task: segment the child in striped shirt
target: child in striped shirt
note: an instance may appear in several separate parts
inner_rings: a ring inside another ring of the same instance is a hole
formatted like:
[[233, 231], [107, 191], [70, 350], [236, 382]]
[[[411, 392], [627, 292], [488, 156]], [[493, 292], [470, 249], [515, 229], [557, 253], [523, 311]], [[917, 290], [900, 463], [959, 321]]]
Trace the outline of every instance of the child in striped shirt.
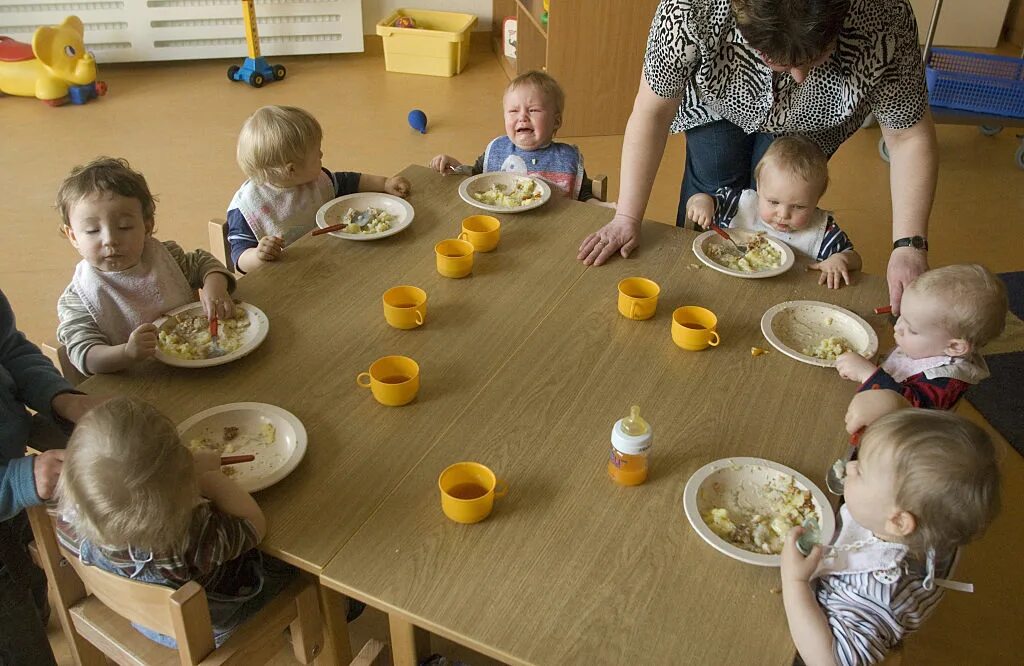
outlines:
[[767, 236], [779, 239], [801, 254], [815, 260], [808, 268], [821, 272], [818, 283], [836, 289], [850, 283], [850, 273], [861, 269], [862, 261], [849, 238], [837, 224], [831, 212], [820, 209], [816, 206], [828, 187], [828, 159], [814, 141], [799, 135], [788, 135], [775, 138], [754, 170], [757, 190], [721, 188], [713, 195], [699, 193], [691, 196], [686, 205], [687, 219], [707, 230], [712, 225], [735, 228], [749, 232], [764, 232]]
[[[295, 570], [255, 549], [266, 533], [266, 520], [256, 501], [221, 470], [219, 454], [211, 451], [190, 452], [181, 442], [174, 424], [154, 407], [136, 398], [115, 398], [89, 411], [79, 422], [68, 444], [58, 488], [60, 518], [56, 526], [60, 543], [87, 564], [124, 577], [177, 589], [193, 579], [205, 588], [217, 646], [221, 645], [235, 628], [274, 597], [295, 576]], [[172, 638], [135, 624], [135, 628], [154, 641], [175, 648]]]
[[796, 545], [804, 529], [797, 526], [788, 534], [782, 555], [781, 571], [783, 599], [790, 630], [801, 659], [808, 664], [864, 664], [880, 662], [910, 632], [916, 630], [934, 610], [944, 587], [971, 588], [941, 579], [951, 574], [959, 547], [980, 536], [999, 511], [999, 471], [992, 442], [982, 428], [950, 412], [909, 408], [886, 414], [867, 427], [862, 438], [859, 459], [846, 464], [845, 501], [840, 510], [841, 529], [830, 545], [816, 545], [805, 558]]

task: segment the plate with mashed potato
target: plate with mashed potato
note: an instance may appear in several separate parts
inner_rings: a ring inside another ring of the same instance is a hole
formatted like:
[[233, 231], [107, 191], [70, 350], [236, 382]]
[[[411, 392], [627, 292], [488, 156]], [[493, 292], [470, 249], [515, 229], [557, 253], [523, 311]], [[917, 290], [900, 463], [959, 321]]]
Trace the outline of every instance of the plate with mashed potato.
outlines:
[[248, 492], [254, 492], [268, 487], [280, 481], [295, 469], [304, 456], [307, 446], [307, 433], [301, 422], [291, 413], [279, 407], [265, 403], [243, 402], [222, 405], [205, 410], [187, 419], [177, 427], [184, 445], [193, 451], [208, 450], [223, 456], [230, 456], [251, 454], [255, 456], [254, 461], [222, 467], [222, 472], [235, 480]]
[[869, 359], [873, 359], [878, 351], [878, 336], [868, 322], [854, 313], [837, 305], [814, 301], [789, 301], [774, 306], [765, 312], [761, 320], [761, 330], [766, 339], [777, 349], [788, 356], [802, 362], [823, 367], [835, 367], [835, 359], [844, 351], [853, 351]]
[[793, 526], [802, 526], [807, 519], [814, 519], [818, 524], [821, 543], [830, 544], [835, 531], [835, 515], [825, 493], [802, 474], [782, 464], [760, 458], [736, 457], [714, 461], [698, 469], [686, 483], [683, 494], [684, 511], [693, 529], [711, 546], [734, 559], [754, 565], [776, 567], [781, 565], [781, 554], [786, 535]]
[[208, 320], [204, 313], [201, 302], [195, 302], [176, 308], [155, 322], [159, 332], [155, 358], [167, 365], [190, 368], [208, 367], [229, 363], [249, 354], [263, 342], [269, 330], [269, 321], [264, 312], [255, 306], [247, 303], [235, 303], [235, 318], [218, 320], [218, 344], [222, 354], [212, 347]]
[[737, 243], [748, 246], [748, 252], [741, 258], [733, 246], [711, 229], [695, 237], [692, 247], [693, 252], [700, 261], [711, 268], [730, 276], [744, 278], [765, 278], [777, 276], [789, 270], [795, 262], [795, 253], [786, 243], [768, 236], [762, 232], [754, 233], [724, 229]]
[[346, 228], [328, 233], [332, 236], [348, 240], [363, 241], [377, 240], [397, 234], [411, 225], [414, 217], [414, 209], [408, 201], [399, 197], [384, 193], [370, 192], [360, 192], [335, 198], [321, 206], [316, 215], [316, 224], [320, 229], [344, 223]]
[[467, 178], [459, 186], [459, 196], [469, 204], [489, 212], [504, 213], [517, 213], [532, 210], [541, 206], [551, 198], [551, 187], [542, 179], [509, 172], [489, 172]]

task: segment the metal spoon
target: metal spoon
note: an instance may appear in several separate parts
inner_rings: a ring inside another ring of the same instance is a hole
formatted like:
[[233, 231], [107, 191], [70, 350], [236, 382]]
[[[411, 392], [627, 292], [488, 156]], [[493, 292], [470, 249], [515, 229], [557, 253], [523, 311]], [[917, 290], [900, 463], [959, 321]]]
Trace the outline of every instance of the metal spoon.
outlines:
[[717, 234], [732, 244], [739, 253], [739, 256], [745, 256], [748, 250], [748, 246], [739, 244], [723, 229], [712, 223], [711, 229]]
[[373, 213], [369, 208], [359, 213], [353, 218], [352, 222], [356, 224], [361, 228], [365, 228], [368, 223], [373, 219]]
[[852, 459], [855, 453], [864, 429], [862, 428], [850, 436], [850, 444], [846, 453], [843, 457], [836, 460], [829, 468], [826, 475], [826, 487], [833, 495], [842, 496], [844, 492], [844, 479], [846, 466]]
[[211, 340], [209, 349], [208, 358], [214, 358], [222, 356], [228, 352], [219, 345], [218, 324], [218, 320], [216, 315], [209, 320], [210, 324], [210, 328]]

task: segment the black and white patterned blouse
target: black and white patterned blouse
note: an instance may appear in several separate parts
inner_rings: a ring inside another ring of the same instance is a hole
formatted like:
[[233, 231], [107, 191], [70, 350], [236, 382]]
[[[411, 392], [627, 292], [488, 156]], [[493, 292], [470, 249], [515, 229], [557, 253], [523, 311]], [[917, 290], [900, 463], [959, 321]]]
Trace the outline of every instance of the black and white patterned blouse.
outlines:
[[916, 21], [907, 0], [853, 0], [833, 53], [825, 62], [811, 69], [803, 84], [796, 84], [789, 73], [774, 73], [738, 31], [729, 0], [661, 0], [652, 22], [644, 64], [644, 75], [651, 89], [661, 97], [683, 97], [671, 131], [679, 132], [725, 118], [750, 133], [760, 131], [781, 134], [801, 133], [813, 139], [829, 156], [858, 129], [870, 111], [884, 128], [903, 129], [915, 125], [924, 115], [928, 102]]

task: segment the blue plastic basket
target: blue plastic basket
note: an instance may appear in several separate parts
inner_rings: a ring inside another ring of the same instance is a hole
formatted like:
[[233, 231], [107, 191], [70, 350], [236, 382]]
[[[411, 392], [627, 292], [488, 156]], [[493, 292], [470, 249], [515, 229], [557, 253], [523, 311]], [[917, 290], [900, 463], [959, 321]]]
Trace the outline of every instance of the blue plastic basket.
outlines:
[[949, 49], [931, 49], [926, 71], [930, 105], [1016, 118], [1024, 118], [1024, 59], [1010, 57], [979, 54]]

